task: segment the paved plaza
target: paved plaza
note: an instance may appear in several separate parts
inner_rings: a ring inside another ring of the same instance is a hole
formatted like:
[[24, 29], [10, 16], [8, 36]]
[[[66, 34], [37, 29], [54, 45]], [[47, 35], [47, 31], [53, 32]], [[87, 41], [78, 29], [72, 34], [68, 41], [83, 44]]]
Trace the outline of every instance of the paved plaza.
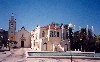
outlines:
[[[25, 52], [31, 50], [30, 48], [22, 48], [18, 49], [11, 49], [11, 51], [0, 52], [0, 62], [71, 62], [70, 60], [71, 59], [60, 59], [54, 58], [56, 59], [52, 58], [26, 58]], [[100, 60], [94, 59], [73, 59], [73, 61], [72, 62], [96, 62], [100, 62]]]

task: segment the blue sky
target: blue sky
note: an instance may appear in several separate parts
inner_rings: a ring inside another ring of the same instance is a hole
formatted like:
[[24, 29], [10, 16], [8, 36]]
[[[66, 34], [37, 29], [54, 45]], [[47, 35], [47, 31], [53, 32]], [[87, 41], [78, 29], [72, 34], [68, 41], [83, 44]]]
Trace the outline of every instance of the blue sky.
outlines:
[[8, 30], [8, 23], [12, 12], [13, 14], [14, 12], [15, 19], [16, 17], [17, 26], [17, 30], [21, 29], [22, 26], [26, 26], [24, 27], [29, 31], [30, 31], [36, 27], [38, 25], [42, 26], [45, 25], [46, 25], [52, 22], [68, 24], [71, 23], [75, 25], [76, 25], [75, 31], [76, 29], [77, 31], [79, 26], [84, 27], [86, 27], [86, 25], [89, 25], [89, 27], [94, 26], [95, 34], [100, 34], [100, 0], [0, 0], [0, 28], [2, 28], [6, 30]]

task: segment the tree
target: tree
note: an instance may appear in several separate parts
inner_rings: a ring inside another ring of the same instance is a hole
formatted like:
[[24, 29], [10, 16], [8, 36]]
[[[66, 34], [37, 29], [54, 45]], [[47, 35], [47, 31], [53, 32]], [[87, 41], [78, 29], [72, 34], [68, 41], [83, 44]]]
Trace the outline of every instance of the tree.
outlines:
[[99, 42], [100, 42], [100, 35], [97, 35], [96, 37], [96, 41]]
[[100, 53], [100, 35], [97, 35], [95, 38], [96, 41], [95, 46], [95, 51], [96, 53]]
[[72, 49], [76, 50], [74, 49], [79, 50], [77, 49], [81, 50], [81, 44], [79, 35], [79, 31], [75, 31], [77, 32], [74, 32], [73, 42], [73, 46], [74, 48]]
[[79, 31], [74, 32], [73, 42], [73, 46], [74, 48], [72, 49], [78, 49], [82, 51], [93, 52], [94, 52], [95, 48], [95, 43], [96, 39], [95, 36], [91, 35], [93, 34], [91, 29], [88, 29], [88, 34], [86, 28], [81, 28], [81, 30]]

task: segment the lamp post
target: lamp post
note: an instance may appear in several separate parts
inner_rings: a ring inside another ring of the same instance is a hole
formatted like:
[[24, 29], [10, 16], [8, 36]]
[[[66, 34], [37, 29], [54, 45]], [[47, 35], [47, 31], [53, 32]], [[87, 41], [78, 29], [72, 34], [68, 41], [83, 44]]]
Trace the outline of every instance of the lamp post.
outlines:
[[9, 49], [10, 52], [9, 40], [8, 38], [8, 45], [7, 45]]
[[[72, 56], [71, 49], [70, 49], [71, 61], [72, 62]], [[70, 45], [70, 39], [68, 40], [69, 42]]]
[[4, 38], [2, 34], [1, 39], [2, 37], [1, 43], [2, 41], [2, 50], [4, 50]]
[[[68, 26], [68, 31], [69, 29], [68, 34], [68, 40], [70, 45], [70, 49], [71, 61], [72, 62], [72, 55], [71, 51], [72, 47], [71, 48], [72, 43], [70, 41], [73, 39], [71, 38], [73, 33], [72, 30], [74, 26], [74, 30], [75, 28], [75, 24], [73, 27], [73, 24], [70, 23]], [[74, 36], [74, 35], [73, 34], [73, 36]]]

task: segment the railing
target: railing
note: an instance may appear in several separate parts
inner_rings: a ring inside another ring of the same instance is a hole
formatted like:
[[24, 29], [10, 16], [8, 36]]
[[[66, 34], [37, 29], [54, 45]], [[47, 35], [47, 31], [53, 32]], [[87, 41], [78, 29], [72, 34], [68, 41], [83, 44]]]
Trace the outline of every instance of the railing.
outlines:
[[84, 57], [100, 57], [100, 53], [95, 53], [97, 54], [91, 53], [81, 53], [83, 52], [79, 53], [71, 53], [71, 54], [67, 52], [27, 52], [28, 56], [32, 57], [39, 56], [37, 57], [44, 56], [52, 56], [50, 57], [55, 56], [60, 56], [58, 57], [63, 56], [67, 56], [65, 57], [73, 55], [72, 56], [74, 57], [75, 56], [79, 57], [77, 56], [81, 57], [79, 56]]

